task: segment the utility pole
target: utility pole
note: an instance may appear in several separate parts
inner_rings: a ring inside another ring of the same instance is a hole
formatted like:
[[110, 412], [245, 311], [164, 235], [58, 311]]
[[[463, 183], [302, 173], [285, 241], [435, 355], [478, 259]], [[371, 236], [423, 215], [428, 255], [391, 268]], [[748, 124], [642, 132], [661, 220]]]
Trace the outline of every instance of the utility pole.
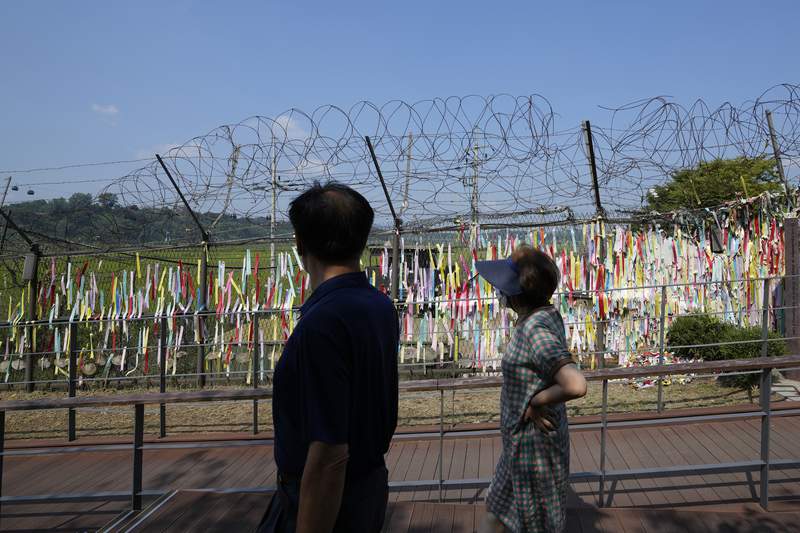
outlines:
[[478, 184], [478, 167], [479, 163], [478, 154], [478, 147], [476, 144], [473, 148], [473, 162], [472, 164], [473, 170], [471, 204], [472, 226], [471, 237], [473, 248], [477, 249], [478, 235]]
[[[478, 186], [479, 174], [479, 167], [482, 162], [479, 156], [479, 150], [486, 147], [477, 144], [477, 138], [471, 148], [472, 154], [472, 160], [471, 164], [473, 171], [471, 183], [471, 246], [477, 250], [479, 246], [479, 214], [478, 210], [479, 198], [479, 190]], [[476, 133], [477, 129], [473, 129], [473, 137], [476, 137]]]
[[272, 145], [273, 153], [271, 168], [271, 172], [272, 188], [270, 228], [270, 270], [271, 274], [275, 279], [275, 246], [274, 242], [275, 232], [275, 223], [277, 207], [277, 155], [274, 143], [274, 136]]
[[413, 133], [411, 131], [408, 136], [407, 158], [406, 163], [406, 167], [405, 184], [403, 194], [403, 201], [399, 216], [402, 218], [409, 206], [409, 194], [412, 163]]
[[780, 149], [778, 144], [771, 111], [767, 110], [765, 112], [767, 120], [769, 132], [775, 160], [779, 175], [783, 182], [785, 195], [786, 195], [787, 209], [791, 211], [793, 204], [787, 179], [785, 173], [781, 158]]

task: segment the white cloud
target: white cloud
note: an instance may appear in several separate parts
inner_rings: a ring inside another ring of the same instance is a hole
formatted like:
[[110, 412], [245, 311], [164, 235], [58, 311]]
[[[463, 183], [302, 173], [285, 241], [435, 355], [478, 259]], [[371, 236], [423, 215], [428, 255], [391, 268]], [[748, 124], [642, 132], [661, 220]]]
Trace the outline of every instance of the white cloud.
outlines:
[[91, 107], [92, 111], [99, 114], [103, 116], [112, 117], [118, 114], [119, 110], [116, 105], [112, 104], [105, 105], [94, 103]]
[[272, 129], [276, 137], [280, 138], [284, 136], [289, 140], [304, 139], [310, 135], [296, 120], [289, 116], [285, 115], [281, 115], [274, 120], [277, 126]]

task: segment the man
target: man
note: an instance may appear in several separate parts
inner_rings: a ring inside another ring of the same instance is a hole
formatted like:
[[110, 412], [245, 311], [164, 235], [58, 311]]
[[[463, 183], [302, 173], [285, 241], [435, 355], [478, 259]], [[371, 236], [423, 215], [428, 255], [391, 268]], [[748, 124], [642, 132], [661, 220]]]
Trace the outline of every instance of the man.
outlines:
[[297, 250], [310, 277], [312, 295], [301, 308], [299, 321], [288, 341], [274, 372], [273, 419], [275, 430], [275, 459], [278, 470], [278, 489], [260, 526], [260, 531], [281, 532], [378, 532], [382, 527], [388, 496], [388, 475], [384, 459], [397, 423], [398, 387], [397, 358], [399, 339], [399, 325], [396, 310], [389, 299], [371, 286], [359, 265], [375, 215], [365, 197], [346, 186], [330, 182], [323, 186], [316, 184], [291, 202], [289, 216], [295, 232]]

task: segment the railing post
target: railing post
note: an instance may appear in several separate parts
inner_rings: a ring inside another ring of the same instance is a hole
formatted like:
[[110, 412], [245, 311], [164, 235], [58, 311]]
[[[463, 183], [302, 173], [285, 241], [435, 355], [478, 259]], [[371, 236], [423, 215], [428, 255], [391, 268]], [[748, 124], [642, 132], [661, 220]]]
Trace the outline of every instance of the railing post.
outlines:
[[[167, 352], [166, 340], [167, 318], [163, 316], [159, 322], [159, 341], [158, 354], [160, 366], [159, 385], [159, 389], [162, 394], [166, 392], [166, 380]], [[159, 407], [159, 415], [160, 427], [159, 434], [160, 438], [166, 438], [166, 404], [160, 402]]]
[[[4, 449], [5, 427], [5, 411], [0, 411], [0, 498], [2, 497], [3, 470]], [[0, 511], [2, 510], [2, 500], [0, 499]]]
[[[659, 335], [659, 352], [658, 365], [664, 365], [665, 336], [666, 299], [667, 294], [665, 285], [662, 285], [661, 292], [660, 318]], [[663, 376], [659, 375], [658, 380], [658, 389], [657, 412], [661, 413], [663, 410]]]
[[444, 390], [440, 388], [440, 420], [439, 443], [438, 476], [439, 474], [439, 491], [438, 500], [441, 504], [443, 500], [443, 484], [444, 480], [443, 473], [443, 451], [444, 429], [443, 421], [444, 415]]
[[132, 506], [132, 510], [139, 511], [142, 509], [142, 488], [143, 466], [143, 445], [144, 423], [144, 404], [137, 403], [134, 407], [134, 428], [133, 451], [133, 474], [131, 498]]
[[[77, 349], [77, 324], [71, 320], [68, 326], [68, 334], [69, 338], [68, 347], [68, 397], [72, 398], [76, 396]], [[68, 441], [74, 441], [76, 438], [76, 418], [75, 409], [69, 407], [68, 412]]]
[[608, 379], [602, 379], [602, 396], [601, 419], [600, 454], [600, 470], [599, 493], [599, 507], [604, 507], [604, 491], [606, 468], [606, 448], [607, 432], [608, 428], [607, 421], [608, 387]]
[[[770, 403], [772, 368], [765, 368], [761, 371], [760, 388], [760, 406], [762, 411], [761, 420], [761, 443], [760, 458], [761, 462], [760, 477], [760, 505], [764, 510], [768, 510], [769, 498], [770, 443], [771, 407]], [[769, 320], [769, 280], [765, 278], [763, 289], [762, 322], [762, 337], [761, 356], [766, 358], [768, 354]]]
[[[259, 339], [259, 319], [258, 312], [256, 311], [252, 313], [252, 330], [253, 342], [251, 355], [252, 367], [252, 373], [251, 371], [253, 389], [258, 389], [259, 369], [259, 350], [260, 346]], [[258, 434], [259, 429], [258, 418], [258, 400], [256, 397], [253, 401], [253, 433], [254, 435]]]

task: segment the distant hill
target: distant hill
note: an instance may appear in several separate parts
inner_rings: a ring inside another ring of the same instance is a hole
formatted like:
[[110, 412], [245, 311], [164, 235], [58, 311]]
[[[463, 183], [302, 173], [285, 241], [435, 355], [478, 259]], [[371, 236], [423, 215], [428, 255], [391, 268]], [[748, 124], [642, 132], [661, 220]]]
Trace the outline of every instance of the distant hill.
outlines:
[[[89, 194], [77, 193], [67, 198], [58, 198], [50, 200], [37, 200], [13, 204], [5, 207], [17, 225], [33, 234], [34, 240], [37, 234], [53, 238], [100, 246], [132, 246], [200, 242], [200, 233], [186, 209], [148, 208], [120, 205], [114, 194], [101, 194], [95, 199]], [[270, 220], [268, 216], [253, 218], [242, 218], [232, 215], [206, 212], [197, 214], [200, 221], [209, 231], [213, 240], [220, 241], [268, 237]], [[291, 233], [291, 226], [285, 221], [276, 224], [276, 236]], [[7, 240], [16, 242], [11, 230]]]

